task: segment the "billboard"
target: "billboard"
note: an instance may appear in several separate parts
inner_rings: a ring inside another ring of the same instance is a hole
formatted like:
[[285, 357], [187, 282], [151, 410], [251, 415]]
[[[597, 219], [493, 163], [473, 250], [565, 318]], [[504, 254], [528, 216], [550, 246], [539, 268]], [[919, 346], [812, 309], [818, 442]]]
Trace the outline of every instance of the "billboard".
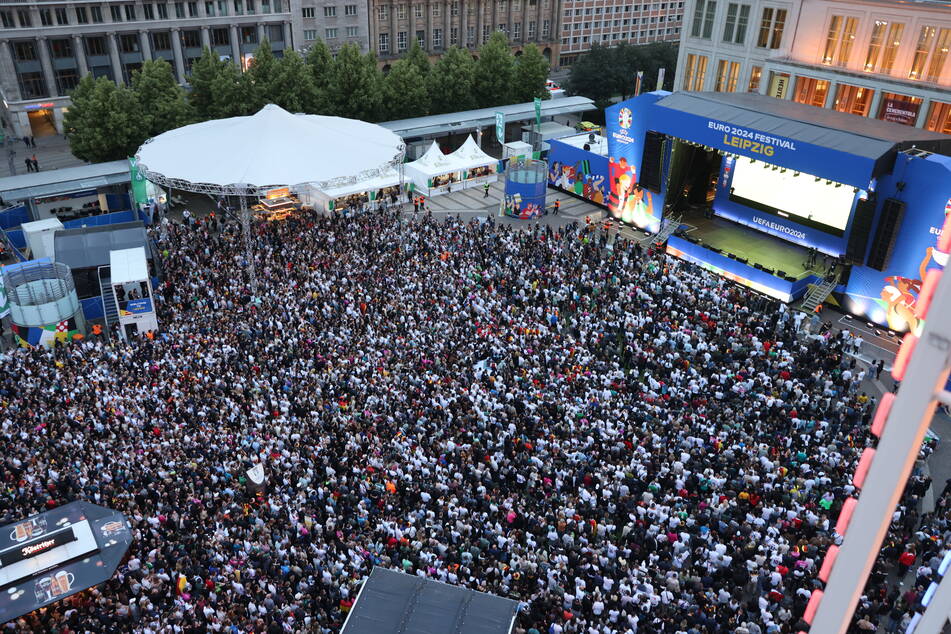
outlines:
[[601, 207], [607, 207], [607, 194], [608, 158], [556, 140], [551, 140], [549, 154], [548, 185], [565, 192], [573, 194]]
[[923, 279], [929, 269], [945, 267], [949, 254], [938, 251], [937, 244], [946, 218], [951, 210], [951, 158], [937, 155], [919, 158], [899, 153], [893, 173], [880, 178], [876, 190], [879, 210], [887, 197], [904, 201], [906, 208], [891, 257], [884, 272], [862, 266], [853, 268], [846, 291], [847, 298], [846, 309], [893, 330], [918, 332], [923, 324], [922, 315], [918, 314], [917, 302]]

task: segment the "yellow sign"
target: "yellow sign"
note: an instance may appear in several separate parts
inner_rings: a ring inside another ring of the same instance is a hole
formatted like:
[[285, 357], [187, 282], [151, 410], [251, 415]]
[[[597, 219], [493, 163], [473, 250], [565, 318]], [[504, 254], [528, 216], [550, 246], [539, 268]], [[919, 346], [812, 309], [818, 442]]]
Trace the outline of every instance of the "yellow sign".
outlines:
[[266, 199], [271, 200], [286, 197], [290, 195], [289, 188], [285, 187], [269, 190], [266, 194]]
[[769, 90], [769, 96], [780, 99], [785, 99], [788, 89], [790, 77], [788, 75], [780, 74], [772, 74]]

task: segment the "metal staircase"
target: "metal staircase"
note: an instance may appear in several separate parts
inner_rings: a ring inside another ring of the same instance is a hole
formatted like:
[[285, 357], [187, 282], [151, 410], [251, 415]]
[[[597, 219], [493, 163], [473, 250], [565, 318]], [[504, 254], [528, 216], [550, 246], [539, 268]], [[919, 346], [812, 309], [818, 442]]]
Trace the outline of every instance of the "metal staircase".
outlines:
[[665, 243], [668, 239], [679, 227], [681, 223], [681, 217], [663, 219], [661, 229], [655, 234], [647, 236], [641, 241], [641, 244], [654, 244], [659, 245]]
[[828, 297], [837, 284], [836, 277], [824, 279], [819, 285], [812, 285], [804, 298], [801, 308], [804, 311], [811, 313]]
[[111, 339], [112, 331], [112, 324], [119, 324], [119, 316], [118, 307], [115, 301], [111, 283], [111, 271], [109, 266], [100, 266], [98, 269], [98, 274], [102, 300], [104, 309], [105, 329], [107, 334]]

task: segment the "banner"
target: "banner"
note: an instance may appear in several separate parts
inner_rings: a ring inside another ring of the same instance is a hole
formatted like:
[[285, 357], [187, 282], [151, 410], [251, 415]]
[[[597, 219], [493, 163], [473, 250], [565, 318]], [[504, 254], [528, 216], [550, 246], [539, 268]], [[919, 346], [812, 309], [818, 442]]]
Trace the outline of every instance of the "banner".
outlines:
[[536, 125], [541, 126], [541, 104], [542, 100], [537, 97], [534, 100], [535, 117], [536, 121]]
[[147, 189], [147, 182], [144, 176], [138, 171], [136, 158], [129, 158], [130, 170], [130, 176], [132, 188], [133, 199], [136, 209], [140, 209], [142, 205], [148, 204], [149, 200]]
[[788, 75], [777, 74], [773, 74], [770, 81], [769, 91], [768, 95], [778, 99], [786, 99], [790, 79]]
[[883, 99], [880, 115], [880, 119], [911, 126], [915, 125], [918, 115], [920, 107], [920, 103], [916, 103], [910, 99], [904, 99], [897, 95], [893, 97], [887, 97]]
[[505, 132], [505, 117], [504, 113], [500, 112], [495, 112], [495, 119], [496, 123], [495, 125], [496, 131], [496, 135], [497, 139], [500, 144], [504, 144]]
[[10, 311], [9, 302], [4, 283], [2, 275], [0, 275], [0, 319], [6, 316]]

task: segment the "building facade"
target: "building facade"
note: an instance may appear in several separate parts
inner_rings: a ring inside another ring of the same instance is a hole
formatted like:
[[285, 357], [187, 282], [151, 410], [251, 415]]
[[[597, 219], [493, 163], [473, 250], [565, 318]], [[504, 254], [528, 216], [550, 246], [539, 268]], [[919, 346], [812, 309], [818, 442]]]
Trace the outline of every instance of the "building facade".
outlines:
[[300, 48], [306, 49], [319, 39], [323, 40], [332, 51], [336, 51], [346, 43], [356, 43], [360, 48], [361, 52], [365, 53], [369, 51], [369, 3], [365, 0], [294, 0], [294, 44]]
[[70, 102], [67, 95], [87, 73], [126, 83], [145, 60], [163, 58], [171, 64], [179, 81], [185, 84], [192, 64], [206, 46], [221, 55], [245, 65], [263, 38], [268, 38], [277, 57], [296, 44], [293, 15], [300, 13], [299, 0], [219, 0], [96, 2], [7, 2], [0, 3], [0, 89], [4, 103], [3, 117], [6, 134], [41, 136], [62, 132], [63, 115]]
[[633, 2], [626, 0], [564, 0], [562, 12], [561, 47], [560, 65], [571, 65], [580, 54], [589, 50], [596, 42], [606, 46], [613, 46], [623, 42], [640, 45], [658, 41], [676, 41], [680, 40], [685, 1], [655, 1]]
[[951, 2], [928, 0], [907, 3], [896, 0], [755, 0], [750, 2], [722, 0], [688, 0], [689, 25], [683, 29], [678, 59], [676, 89], [699, 91], [751, 91], [821, 107], [905, 124], [951, 134], [951, 65], [947, 61], [951, 40]]
[[474, 52], [497, 30], [505, 32], [516, 53], [524, 45], [530, 42], [536, 43], [552, 64], [557, 65], [559, 58], [557, 35], [560, 31], [561, 0], [372, 0], [370, 4], [370, 42], [381, 61], [385, 64], [402, 55], [409, 49], [412, 37], [416, 39], [422, 48], [432, 56], [438, 56], [451, 46], [456, 45]]

